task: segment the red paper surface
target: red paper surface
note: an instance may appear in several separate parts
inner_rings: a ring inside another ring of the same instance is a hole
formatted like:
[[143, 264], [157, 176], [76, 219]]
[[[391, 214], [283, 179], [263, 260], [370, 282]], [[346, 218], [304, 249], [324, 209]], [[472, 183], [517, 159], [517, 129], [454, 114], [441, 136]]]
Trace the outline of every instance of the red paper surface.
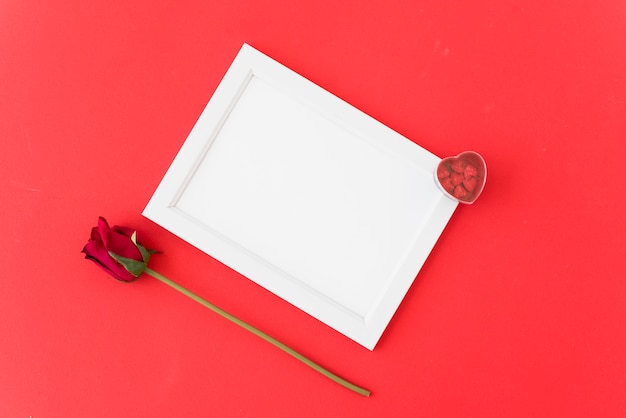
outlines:
[[[626, 243], [624, 155], [626, 151], [626, 2], [607, 0], [568, 3], [493, 1], [270, 1], [186, 2], [0, 1], [0, 112], [2, 216], [0, 222], [0, 417], [214, 416], [219, 417], [347, 417], [414, 416], [429, 417], [626, 416]], [[142, 210], [243, 42], [254, 46], [443, 158], [468, 149], [482, 153], [490, 171], [485, 191], [474, 205], [459, 207], [374, 352], [370, 352], [264, 290], [142, 217]], [[164, 252], [152, 259], [151, 267], [267, 332], [339, 374], [373, 390], [370, 399], [349, 392], [262, 341], [147, 276], [130, 285], [114, 281], [79, 254], [100, 214], [112, 223], [137, 227], [141, 243]]]

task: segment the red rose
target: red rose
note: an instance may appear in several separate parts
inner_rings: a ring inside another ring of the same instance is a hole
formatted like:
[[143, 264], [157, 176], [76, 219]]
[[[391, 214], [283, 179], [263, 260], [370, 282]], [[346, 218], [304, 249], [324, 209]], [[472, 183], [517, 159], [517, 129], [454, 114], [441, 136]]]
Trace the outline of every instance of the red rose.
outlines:
[[317, 371], [339, 384], [364, 396], [370, 396], [370, 391], [354, 384], [329, 371], [265, 333], [230, 314], [215, 305], [146, 266], [154, 250], [149, 250], [136, 242], [136, 231], [129, 228], [117, 226], [111, 228], [103, 217], [99, 217], [98, 226], [92, 229], [90, 239], [81, 251], [86, 254], [85, 258], [93, 261], [118, 280], [127, 282], [135, 281], [143, 272], [196, 301], [214, 312], [265, 340]]
[[145, 269], [151, 252], [136, 242], [136, 231], [129, 228], [118, 226], [111, 228], [103, 217], [99, 217], [98, 226], [92, 229], [90, 239], [84, 247], [82, 251], [86, 258], [93, 261], [118, 280], [129, 282], [137, 279]]

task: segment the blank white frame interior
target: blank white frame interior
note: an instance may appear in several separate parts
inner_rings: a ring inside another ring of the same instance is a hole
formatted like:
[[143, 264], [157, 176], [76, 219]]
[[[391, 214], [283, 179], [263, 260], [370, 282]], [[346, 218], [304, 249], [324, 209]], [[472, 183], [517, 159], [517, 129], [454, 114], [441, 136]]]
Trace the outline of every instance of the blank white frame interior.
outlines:
[[145, 216], [250, 279], [369, 349], [373, 349], [457, 206], [457, 202], [446, 197], [435, 184], [433, 174], [440, 159], [429, 152], [248, 45], [244, 44], [143, 212]]

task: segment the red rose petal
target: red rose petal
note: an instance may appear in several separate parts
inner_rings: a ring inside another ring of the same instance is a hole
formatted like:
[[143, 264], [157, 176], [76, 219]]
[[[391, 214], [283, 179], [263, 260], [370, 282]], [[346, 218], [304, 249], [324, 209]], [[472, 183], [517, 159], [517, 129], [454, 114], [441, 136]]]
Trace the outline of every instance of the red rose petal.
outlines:
[[137, 278], [130, 273], [120, 264], [110, 256], [100, 235], [100, 232], [98, 228], [93, 228], [91, 238], [84, 247], [82, 252], [85, 253], [85, 257], [93, 261], [103, 269], [118, 280], [127, 281], [132, 281]]
[[118, 227], [110, 228], [107, 222], [104, 218], [100, 218], [98, 224], [99, 232], [105, 248], [115, 254], [126, 258], [130, 258], [139, 261], [144, 261], [140, 251], [130, 239], [130, 236], [118, 231], [122, 231], [126, 232], [131, 230], [130, 229]]

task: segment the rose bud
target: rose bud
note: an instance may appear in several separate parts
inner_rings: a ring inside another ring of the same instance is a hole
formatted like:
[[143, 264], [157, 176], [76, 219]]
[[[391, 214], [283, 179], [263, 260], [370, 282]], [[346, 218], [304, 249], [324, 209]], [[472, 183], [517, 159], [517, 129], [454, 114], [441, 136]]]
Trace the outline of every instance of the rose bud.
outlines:
[[128, 282], [136, 280], [146, 268], [151, 251], [136, 243], [135, 231], [129, 228], [117, 226], [111, 228], [103, 217], [99, 217], [98, 226], [93, 228], [91, 232], [91, 236], [89, 240], [82, 250], [85, 254], [85, 258], [92, 260], [111, 275], [118, 280]]

